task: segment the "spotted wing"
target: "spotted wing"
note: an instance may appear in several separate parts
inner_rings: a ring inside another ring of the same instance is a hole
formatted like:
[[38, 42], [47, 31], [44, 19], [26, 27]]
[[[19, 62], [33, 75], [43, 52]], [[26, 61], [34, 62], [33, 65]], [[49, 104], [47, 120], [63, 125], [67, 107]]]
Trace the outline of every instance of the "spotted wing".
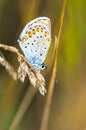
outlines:
[[43, 63], [46, 57], [46, 55], [48, 51], [51, 41], [51, 24], [49, 18], [44, 17], [40, 17], [36, 19], [31, 21], [31, 22], [26, 25], [22, 32], [18, 41], [19, 41], [20, 46], [26, 57], [30, 62], [32, 65], [37, 66], [38, 66]]

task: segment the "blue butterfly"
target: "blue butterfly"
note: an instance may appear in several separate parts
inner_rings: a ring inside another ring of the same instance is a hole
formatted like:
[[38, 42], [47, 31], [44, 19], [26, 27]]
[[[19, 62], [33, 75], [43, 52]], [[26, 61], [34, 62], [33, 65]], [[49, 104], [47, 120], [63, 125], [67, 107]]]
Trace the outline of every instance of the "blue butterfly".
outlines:
[[23, 30], [20, 35], [20, 36], [18, 40], [20, 46], [25, 56], [31, 65], [33, 69], [34, 68], [39, 69], [39, 70], [44, 69], [46, 68], [46, 64], [45, 66], [44, 61], [45, 59], [50, 46], [51, 40], [51, 23], [49, 18], [45, 17], [40, 17], [38, 18], [37, 18], [28, 23]]

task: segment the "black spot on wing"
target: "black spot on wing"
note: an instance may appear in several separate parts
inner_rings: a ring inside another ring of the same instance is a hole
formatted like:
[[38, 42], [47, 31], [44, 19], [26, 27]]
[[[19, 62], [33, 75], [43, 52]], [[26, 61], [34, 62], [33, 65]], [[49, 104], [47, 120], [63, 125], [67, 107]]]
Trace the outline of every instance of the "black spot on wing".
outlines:
[[40, 36], [37, 36], [37, 40], [39, 37]]
[[27, 46], [24, 47], [27, 48]]
[[42, 56], [42, 54], [39, 55]]
[[43, 36], [40, 36], [41, 39]]
[[37, 50], [34, 51], [37, 52]]

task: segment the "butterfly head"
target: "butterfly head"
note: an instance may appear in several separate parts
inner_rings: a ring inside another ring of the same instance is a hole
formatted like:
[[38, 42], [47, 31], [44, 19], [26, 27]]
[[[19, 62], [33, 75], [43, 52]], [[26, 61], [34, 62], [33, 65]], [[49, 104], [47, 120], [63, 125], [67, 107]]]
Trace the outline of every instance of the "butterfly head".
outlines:
[[47, 69], [47, 67], [43, 62], [41, 65], [41, 70]]

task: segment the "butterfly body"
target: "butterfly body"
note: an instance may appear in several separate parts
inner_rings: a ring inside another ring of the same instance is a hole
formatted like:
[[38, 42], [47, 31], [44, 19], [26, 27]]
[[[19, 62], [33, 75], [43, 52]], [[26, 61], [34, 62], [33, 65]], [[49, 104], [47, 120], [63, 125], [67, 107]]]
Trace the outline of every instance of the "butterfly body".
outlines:
[[18, 40], [20, 46], [25, 56], [28, 60], [33, 68], [40, 69], [44, 69], [45, 67], [44, 63], [43, 63], [46, 57], [51, 41], [51, 26], [50, 19], [46, 17], [40, 17], [38, 18], [37, 18], [28, 23], [25, 27], [20, 35], [19, 39]]

